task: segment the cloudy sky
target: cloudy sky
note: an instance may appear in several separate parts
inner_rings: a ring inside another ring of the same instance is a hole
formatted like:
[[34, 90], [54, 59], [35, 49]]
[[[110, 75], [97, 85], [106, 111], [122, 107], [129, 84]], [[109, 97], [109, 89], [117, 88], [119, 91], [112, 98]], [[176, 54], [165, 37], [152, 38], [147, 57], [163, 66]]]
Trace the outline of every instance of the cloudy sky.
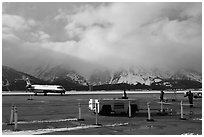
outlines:
[[[181, 67], [195, 69], [201, 72], [202, 60], [202, 3], [168, 3], [163, 3], [3, 3], [2, 16], [2, 63], [10, 66], [23, 60], [41, 58], [38, 61], [49, 58], [53, 54], [52, 59], [58, 59], [58, 56], [64, 55], [68, 58], [74, 58], [75, 63], [82, 61], [88, 63], [94, 64], [105, 67], [116, 68], [134, 65], [139, 66], [168, 68]], [[65, 64], [73, 65], [69, 61], [63, 60]]]

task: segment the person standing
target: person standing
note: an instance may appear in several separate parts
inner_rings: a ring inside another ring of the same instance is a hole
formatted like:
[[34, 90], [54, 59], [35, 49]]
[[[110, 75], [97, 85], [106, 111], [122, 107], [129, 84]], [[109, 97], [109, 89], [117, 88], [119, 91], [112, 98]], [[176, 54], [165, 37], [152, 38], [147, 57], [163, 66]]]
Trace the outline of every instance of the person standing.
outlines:
[[162, 90], [160, 94], [160, 102], [164, 102], [164, 91]]
[[184, 97], [187, 97], [188, 95], [188, 99], [189, 101], [190, 107], [193, 107], [193, 94], [190, 90], [189, 93], [188, 91]]
[[126, 92], [126, 91], [125, 89], [123, 95], [122, 99], [128, 99]]

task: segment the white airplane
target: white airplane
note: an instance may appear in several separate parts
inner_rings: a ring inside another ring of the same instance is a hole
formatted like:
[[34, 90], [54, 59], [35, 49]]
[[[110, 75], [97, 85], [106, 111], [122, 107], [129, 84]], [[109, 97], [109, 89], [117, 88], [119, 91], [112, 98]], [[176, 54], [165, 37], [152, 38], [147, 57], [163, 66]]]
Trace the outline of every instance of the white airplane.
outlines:
[[61, 93], [61, 95], [65, 94], [66, 91], [62, 86], [58, 85], [32, 85], [29, 79], [27, 77], [26, 80], [26, 84], [27, 82], [26, 88], [30, 91], [35, 93], [36, 96], [38, 92], [39, 93], [44, 93], [45, 97], [46, 96], [48, 92], [53, 93]]

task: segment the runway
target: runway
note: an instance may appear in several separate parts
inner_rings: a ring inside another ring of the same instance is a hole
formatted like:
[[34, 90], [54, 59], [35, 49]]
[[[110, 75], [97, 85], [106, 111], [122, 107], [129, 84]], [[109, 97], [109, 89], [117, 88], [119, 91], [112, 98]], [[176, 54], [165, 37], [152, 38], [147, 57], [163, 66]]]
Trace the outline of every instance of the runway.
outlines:
[[[103, 95], [108, 94], [123, 94], [124, 91], [66, 91], [64, 95], [66, 96], [69, 95], [96, 95], [105, 94]], [[2, 96], [19, 96], [17, 95], [23, 96], [34, 95], [34, 93], [33, 92], [17, 91], [2, 91]], [[144, 91], [126, 91], [127, 94], [151, 94], [151, 93], [155, 94], [159, 93], [158, 94], [162, 91], [154, 90], [149, 91], [151, 90], [146, 91], [148, 90]], [[47, 95], [61, 95], [58, 93], [47, 93]], [[181, 94], [187, 91], [176, 91], [177, 94]], [[175, 92], [173, 91], [163, 91], [166, 93], [171, 93], [171, 94]], [[38, 95], [43, 95], [43, 93], [38, 93]], [[194, 92], [199, 92], [197, 91], [191, 91]]]

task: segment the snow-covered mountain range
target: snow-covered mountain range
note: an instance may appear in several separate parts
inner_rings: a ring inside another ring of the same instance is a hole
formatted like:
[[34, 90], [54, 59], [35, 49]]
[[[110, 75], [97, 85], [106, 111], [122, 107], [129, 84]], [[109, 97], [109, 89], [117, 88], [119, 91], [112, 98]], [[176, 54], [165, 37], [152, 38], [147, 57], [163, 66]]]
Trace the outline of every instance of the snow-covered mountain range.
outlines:
[[45, 80], [53, 81], [56, 79], [60, 78], [64, 78], [69, 79], [82, 85], [87, 85], [88, 83], [92, 85], [113, 84], [121, 83], [136, 84], [140, 83], [141, 84], [150, 85], [155, 82], [159, 82], [163, 80], [169, 79], [174, 80], [190, 80], [195, 81], [202, 82], [202, 75], [196, 71], [190, 70], [181, 69], [176, 71], [164, 71], [157, 69], [146, 69], [142, 67], [134, 66], [125, 69], [111, 70], [96, 70], [88, 77], [83, 76], [76, 72], [76, 71], [64, 68], [61, 66], [50, 67], [48, 66], [40, 67], [38, 66], [32, 73], [28, 73], [38, 78]]
[[93, 85], [110, 84], [124, 83], [133, 84], [135, 85], [139, 83], [141, 84], [150, 85], [153, 83], [162, 81], [163, 80], [169, 80], [167, 79], [176, 80], [190, 80], [200, 82], [202, 82], [202, 78], [201, 74], [195, 71], [190, 70], [186, 70], [182, 69], [175, 72], [166, 71], [162, 71], [157, 69], [150, 69], [148, 70], [144, 68], [140, 67], [133, 67], [126, 69], [122, 69], [118, 71], [114, 71], [116, 72], [105, 70], [107, 71], [97, 71], [97, 73], [93, 73], [90, 80], [89, 80]]
[[[68, 69], [62, 66], [60, 66], [50, 67], [48, 64], [47, 66], [41, 67], [39, 66], [34, 69], [32, 69], [31, 73], [25, 72], [23, 73], [26, 73], [39, 79], [42, 80], [52, 83], [62, 83], [68, 86], [71, 90], [71, 86], [81, 85], [83, 86], [94, 85], [92, 86], [107, 84], [117, 84], [124, 83], [132, 85], [135, 85], [140, 84], [149, 86], [154, 83], [158, 83], [163, 81], [164, 84], [165, 82], [169, 80], [173, 81], [178, 80], [187, 80], [194, 81], [202, 83], [202, 77], [201, 73], [195, 72], [197, 71], [181, 69], [177, 71], [162, 71], [158, 69], [146, 69], [142, 67], [138, 67], [134, 66], [124, 69], [112, 70], [106, 69], [108, 70], [96, 70], [88, 77], [83, 76], [76, 72], [76, 71]], [[3, 75], [4, 79], [8, 79], [5, 75], [3, 71]], [[7, 66], [6, 68], [7, 72], [9, 70]], [[3, 66], [4, 70], [5, 72], [5, 68]], [[167, 84], [169, 84], [168, 81]]]

